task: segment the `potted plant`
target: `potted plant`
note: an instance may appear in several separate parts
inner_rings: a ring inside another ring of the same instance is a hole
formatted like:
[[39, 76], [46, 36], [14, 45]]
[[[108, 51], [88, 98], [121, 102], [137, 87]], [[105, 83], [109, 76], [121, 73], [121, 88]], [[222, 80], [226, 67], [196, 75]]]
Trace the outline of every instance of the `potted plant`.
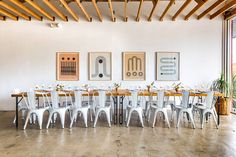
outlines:
[[184, 88], [181, 86], [181, 82], [177, 83], [175, 83], [172, 85], [174, 89], [177, 93], [179, 92], [180, 88]]
[[147, 89], [149, 93], [152, 87], [153, 89], [154, 84], [154, 80], [153, 82], [150, 83], [152, 84], [147, 85]]
[[[220, 78], [219, 78], [214, 81], [213, 81], [211, 89], [215, 91], [217, 91], [224, 94], [224, 98], [223, 96], [220, 100], [220, 114], [223, 115], [228, 115], [230, 111], [229, 108], [229, 103], [230, 105], [229, 100], [230, 102], [228, 91], [228, 82], [225, 80], [224, 75], [225, 74], [221, 74]], [[218, 109], [218, 105], [216, 105], [217, 111]]]
[[118, 90], [121, 85], [121, 83], [114, 83], [114, 87], [116, 92], [118, 92]]

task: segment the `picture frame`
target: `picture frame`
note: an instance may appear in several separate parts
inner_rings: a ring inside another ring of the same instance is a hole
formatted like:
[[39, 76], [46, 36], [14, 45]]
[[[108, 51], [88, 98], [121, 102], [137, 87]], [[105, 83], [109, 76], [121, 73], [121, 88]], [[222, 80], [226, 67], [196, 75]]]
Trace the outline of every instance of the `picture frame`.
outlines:
[[159, 81], [179, 81], [180, 79], [180, 52], [156, 52], [156, 80]]
[[79, 61], [80, 57], [79, 56], [79, 52], [57, 52], [56, 55], [56, 76], [57, 80], [62, 81], [74, 81], [79, 80]]
[[88, 79], [91, 81], [108, 81], [112, 80], [112, 53], [110, 52], [89, 52], [89, 62], [88, 60], [89, 66]]
[[123, 80], [132, 81], [142, 81], [146, 80], [146, 53], [144, 52], [123, 52], [122, 55], [122, 74]]

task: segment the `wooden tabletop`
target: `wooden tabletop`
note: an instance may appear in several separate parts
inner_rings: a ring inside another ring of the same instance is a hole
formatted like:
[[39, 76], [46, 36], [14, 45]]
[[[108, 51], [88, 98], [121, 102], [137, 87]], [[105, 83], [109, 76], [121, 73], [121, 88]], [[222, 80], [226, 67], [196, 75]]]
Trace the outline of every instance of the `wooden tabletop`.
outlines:
[[[111, 91], [107, 91], [107, 96], [131, 96], [131, 94], [130, 90], [125, 89], [121, 89], [117, 91], [113, 90]], [[140, 96], [157, 96], [157, 92], [156, 91], [140, 90], [139, 93]], [[165, 91], [165, 96], [182, 96], [182, 92], [181, 91], [177, 92], [173, 90], [169, 90]], [[97, 90], [93, 90], [95, 91], [89, 91], [87, 92], [85, 91], [84, 90], [82, 95], [85, 96], [97, 96], [99, 95]], [[74, 91], [68, 91], [64, 90], [66, 91], [57, 91], [59, 92], [59, 96], [74, 96]], [[40, 90], [36, 91], [36, 95], [37, 97], [41, 97], [46, 94], [48, 96], [50, 96], [50, 91], [45, 91]], [[196, 92], [190, 91], [190, 96], [207, 96], [207, 93], [205, 92]], [[27, 96], [27, 92], [19, 92], [21, 93], [17, 93], [11, 94], [11, 97], [21, 97], [24, 95], [26, 98]], [[215, 96], [221, 97], [225, 96], [223, 94], [219, 92], [215, 92], [214, 95]]]

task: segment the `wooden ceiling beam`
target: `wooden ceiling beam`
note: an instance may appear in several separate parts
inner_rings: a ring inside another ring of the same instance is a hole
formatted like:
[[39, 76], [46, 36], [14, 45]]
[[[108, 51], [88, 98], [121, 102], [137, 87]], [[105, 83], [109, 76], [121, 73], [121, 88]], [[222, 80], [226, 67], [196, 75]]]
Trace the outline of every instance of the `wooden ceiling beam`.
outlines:
[[225, 5], [217, 11], [211, 15], [210, 14], [210, 19], [212, 19], [216, 17], [226, 11], [230, 9], [236, 5], [236, 0], [232, 0], [231, 2]]
[[224, 15], [224, 19], [227, 20], [232, 18], [236, 16], [236, 8], [235, 8], [228, 13]]
[[111, 0], [108, 0], [108, 3], [111, 14], [111, 18], [114, 23], [116, 20], [115, 16], [114, 15], [114, 10], [113, 9]]
[[96, 2], [96, 0], [92, 0], [93, 6], [94, 6], [100, 21], [102, 22], [103, 17], [102, 16]]
[[0, 6], [1, 6], [7, 9], [17, 15], [21, 17], [26, 20], [30, 21], [31, 18], [28, 16], [20, 12], [13, 7], [9, 5], [2, 1], [0, 1]]
[[74, 19], [76, 21], [80, 20], [79, 19], [78, 15], [71, 9], [65, 0], [59, 0], [61, 3], [69, 13]]
[[127, 22], [128, 21], [127, 10], [127, 0], [125, 0], [124, 3], [124, 21]]
[[180, 8], [174, 15], [172, 18], [173, 21], [175, 21], [175, 20], [182, 11], [189, 5], [192, 0], [186, 0], [182, 6]]
[[17, 21], [18, 19], [18, 17], [6, 11], [1, 8], [0, 9], [0, 14], [1, 14], [12, 19], [13, 20]]
[[163, 21], [163, 19], [166, 14], [172, 5], [174, 4], [175, 0], [170, 0], [170, 1], [166, 8], [162, 14], [159, 20], [162, 21]]
[[49, 19], [49, 20], [54, 21], [54, 17], [49, 14], [42, 8], [37, 4], [31, 0], [24, 0], [33, 7], [42, 14]]
[[143, 0], [140, 0], [140, 2], [137, 15], [136, 17], [136, 21], [139, 21], [140, 19], [141, 10], [143, 2]]
[[19, 0], [7, 0], [9, 1], [15, 5], [23, 10], [38, 20], [42, 21], [43, 18], [27, 7], [22, 4]]
[[153, 7], [150, 14], [148, 18], [148, 21], [151, 21], [152, 19], [152, 17], [157, 7], [158, 1], [160, 0], [155, 0], [151, 1], [153, 2]]
[[75, 2], [81, 10], [86, 17], [86, 18], [90, 23], [92, 20], [92, 19], [83, 6], [80, 1], [81, 0], [75, 0]]
[[67, 17], [59, 10], [51, 3], [50, 4], [50, 0], [43, 0], [44, 3], [56, 14], [63, 20], [66, 21], [68, 21]]
[[224, 2], [226, 1], [224, 0], [219, 0], [217, 1], [213, 4], [207, 9], [201, 13], [198, 17], [198, 19], [200, 19], [210, 12], [212, 10]]
[[189, 13], [185, 16], [185, 20], [187, 20], [200, 8], [209, 0], [204, 0], [206, 1], [199, 2]]

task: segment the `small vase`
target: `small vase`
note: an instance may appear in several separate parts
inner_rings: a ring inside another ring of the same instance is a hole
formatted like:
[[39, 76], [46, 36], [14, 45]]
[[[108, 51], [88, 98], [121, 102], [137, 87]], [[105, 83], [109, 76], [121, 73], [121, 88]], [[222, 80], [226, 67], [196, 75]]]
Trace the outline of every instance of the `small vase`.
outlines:
[[118, 87], [117, 88], [116, 86], [115, 91], [118, 92]]
[[148, 85], [147, 89], [149, 93], [150, 91], [150, 87]]

